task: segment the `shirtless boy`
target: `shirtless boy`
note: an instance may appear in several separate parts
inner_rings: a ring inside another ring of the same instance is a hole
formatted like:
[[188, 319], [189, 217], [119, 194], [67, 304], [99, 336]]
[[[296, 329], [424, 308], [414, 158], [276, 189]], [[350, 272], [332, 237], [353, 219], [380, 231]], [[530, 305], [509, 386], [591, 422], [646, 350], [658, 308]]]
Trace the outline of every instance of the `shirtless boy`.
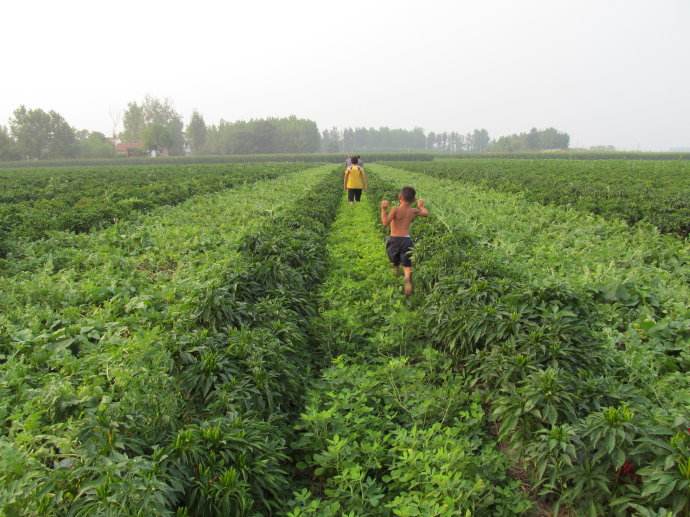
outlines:
[[396, 271], [398, 272], [401, 264], [404, 272], [404, 292], [407, 297], [413, 293], [411, 252], [413, 247], [413, 242], [410, 237], [409, 230], [412, 223], [417, 216], [425, 217], [429, 215], [422, 199], [417, 200], [417, 208], [412, 207], [416, 197], [416, 193], [414, 188], [407, 186], [402, 188], [399, 197], [399, 206], [393, 207], [388, 211], [389, 203], [386, 199], [382, 200], [380, 208], [381, 223], [385, 226], [390, 226], [390, 237], [387, 242], [387, 254]]

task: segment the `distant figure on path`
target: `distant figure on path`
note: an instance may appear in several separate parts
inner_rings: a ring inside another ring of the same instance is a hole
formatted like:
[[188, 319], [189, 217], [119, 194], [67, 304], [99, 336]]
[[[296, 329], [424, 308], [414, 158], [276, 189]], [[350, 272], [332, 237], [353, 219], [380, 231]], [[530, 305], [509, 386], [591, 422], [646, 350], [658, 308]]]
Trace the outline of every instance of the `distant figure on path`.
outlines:
[[367, 189], [367, 178], [363, 168], [359, 163], [359, 157], [354, 156], [350, 159], [352, 164], [346, 168], [344, 179], [344, 188], [348, 194], [348, 200], [351, 204], [355, 202], [360, 202], [362, 191]]
[[426, 217], [430, 214], [425, 207], [423, 199], [417, 200], [417, 208], [411, 207], [416, 198], [416, 192], [413, 187], [407, 186], [402, 188], [399, 194], [399, 206], [391, 208], [388, 213], [389, 203], [386, 199], [381, 201], [380, 209], [381, 223], [385, 226], [390, 226], [390, 236], [387, 241], [386, 246], [388, 256], [397, 274], [399, 274], [400, 265], [402, 265], [404, 273], [404, 292], [407, 297], [413, 293], [411, 253], [414, 245], [409, 232], [412, 223], [417, 216]]

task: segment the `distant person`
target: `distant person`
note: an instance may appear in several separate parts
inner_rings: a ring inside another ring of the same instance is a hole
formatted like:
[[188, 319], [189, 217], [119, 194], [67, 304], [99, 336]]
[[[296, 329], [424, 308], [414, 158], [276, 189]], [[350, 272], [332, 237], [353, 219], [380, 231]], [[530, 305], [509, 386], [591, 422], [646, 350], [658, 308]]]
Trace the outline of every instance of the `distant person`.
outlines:
[[390, 226], [390, 236], [387, 241], [386, 246], [388, 256], [397, 275], [402, 264], [404, 273], [404, 294], [409, 297], [413, 291], [411, 253], [414, 245], [410, 235], [410, 226], [417, 216], [426, 217], [430, 214], [425, 207], [423, 199], [417, 200], [417, 208], [411, 207], [417, 197], [414, 187], [404, 186], [399, 193], [399, 206], [393, 207], [388, 212], [389, 202], [385, 199], [381, 201], [380, 210], [381, 223], [385, 226]]
[[367, 178], [363, 168], [359, 163], [359, 159], [356, 155], [350, 158], [351, 165], [346, 168], [344, 179], [344, 188], [347, 192], [348, 196], [348, 201], [352, 204], [361, 200], [362, 191], [368, 189]]

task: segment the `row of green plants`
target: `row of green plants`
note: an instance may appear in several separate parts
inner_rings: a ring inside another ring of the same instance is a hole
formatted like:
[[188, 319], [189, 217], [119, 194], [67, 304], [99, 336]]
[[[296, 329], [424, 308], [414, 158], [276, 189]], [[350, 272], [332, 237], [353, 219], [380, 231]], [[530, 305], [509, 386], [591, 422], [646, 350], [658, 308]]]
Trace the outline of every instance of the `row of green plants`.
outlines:
[[3, 292], [0, 343], [0, 514], [11, 515], [269, 515], [278, 511], [290, 494], [290, 472], [284, 447], [290, 420], [299, 408], [300, 395], [310, 367], [309, 338], [304, 322], [312, 313], [311, 293], [325, 270], [324, 240], [340, 196], [339, 183], [328, 166], [190, 200], [175, 208], [160, 209], [140, 220], [121, 223], [89, 235], [81, 254], [56, 272], [10, 278], [11, 288]]
[[[136, 165], [215, 164], [283, 162], [344, 164], [346, 153], [286, 153], [264, 154], [214, 155], [200, 155], [150, 158], [140, 157], [124, 157], [112, 159], [83, 159], [61, 160], [23, 161], [0, 162], [0, 169], [7, 168], [64, 167], [125, 165], [129, 166]], [[389, 160], [406, 161], [433, 160], [434, 154], [419, 152], [379, 152], [368, 153], [363, 157], [367, 162]]]
[[[623, 225], [571, 211], [528, 203], [520, 198], [390, 168], [376, 167], [374, 171], [385, 179], [414, 184], [423, 193], [437, 219], [426, 227], [416, 251], [420, 279], [428, 293], [421, 309], [423, 330], [435, 347], [450, 354], [465, 378], [466, 388], [480, 392], [496, 426], [496, 433], [517, 469], [516, 474], [530, 483], [533, 495], [556, 510], [566, 509], [578, 515], [690, 515], [690, 385], [686, 376], [690, 362], [690, 308], [687, 285], [690, 263], [687, 245], [644, 228], [638, 229], [639, 247], [631, 247], [634, 239]], [[627, 253], [615, 255], [627, 243]]]
[[477, 394], [465, 388], [465, 377], [454, 369], [448, 355], [428, 347], [420, 325], [424, 317], [417, 309], [425, 294], [408, 301], [401, 294], [401, 279], [395, 277], [386, 263], [383, 234], [374, 221], [378, 201], [385, 193], [393, 194], [385, 184], [372, 175], [369, 190], [361, 204], [354, 206], [343, 203], [329, 238], [329, 271], [320, 293], [321, 304], [318, 317], [311, 321], [312, 333], [318, 336], [325, 366], [320, 379], [309, 388], [306, 406], [296, 426], [297, 435], [293, 447], [302, 488], [296, 491], [289, 516], [380, 516], [521, 515], [532, 506], [520, 491], [520, 483], [507, 474], [508, 459], [496, 448], [496, 441], [487, 434], [488, 419]]
[[461, 153], [452, 155], [452, 159], [475, 159], [479, 158], [486, 159], [523, 159], [534, 160], [557, 159], [586, 160], [690, 160], [690, 153], [686, 152], [653, 152], [631, 151], [599, 150], [583, 150], [572, 149], [568, 150], [549, 150], [538, 152], [484, 152], [478, 153], [474, 152], [466, 153]]
[[690, 231], [690, 161], [660, 161], [610, 160], [598, 161], [576, 160], [559, 160], [458, 159], [452, 160], [437, 160], [427, 163], [409, 163], [391, 164], [411, 171], [422, 172], [441, 178], [451, 178], [510, 193], [523, 193], [527, 199], [545, 204], [563, 205], [611, 218], [621, 218], [632, 224], [642, 221], [652, 224], [662, 232], [687, 236]]
[[150, 210], [158, 206], [177, 204], [195, 195], [215, 192], [246, 183], [272, 178], [304, 169], [304, 164], [246, 164], [224, 165], [106, 167], [65, 169], [41, 169], [0, 171], [0, 255], [21, 254], [23, 241], [44, 238], [52, 231], [87, 232]]

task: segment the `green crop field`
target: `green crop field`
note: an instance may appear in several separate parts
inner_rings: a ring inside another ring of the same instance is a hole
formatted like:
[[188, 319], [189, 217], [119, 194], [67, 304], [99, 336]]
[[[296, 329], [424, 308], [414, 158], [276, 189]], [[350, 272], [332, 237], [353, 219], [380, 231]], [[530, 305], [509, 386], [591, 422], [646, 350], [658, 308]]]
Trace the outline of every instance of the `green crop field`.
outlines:
[[[171, 164], [0, 169], [0, 516], [75, 516], [501, 516], [514, 515], [689, 516], [690, 508], [690, 243], [688, 237], [690, 170], [687, 161], [465, 159], [366, 163], [370, 186], [360, 204], [348, 205], [342, 191], [342, 166], [298, 163]], [[431, 213], [413, 224], [416, 293], [407, 299], [387, 261], [378, 204], [383, 197], [393, 201], [402, 185], [414, 185]]]
[[608, 218], [621, 218], [632, 224], [644, 221], [656, 226], [663, 232], [687, 236], [690, 232], [690, 161], [609, 160], [538, 160], [485, 159], [440, 160], [424, 163], [389, 163], [394, 166], [417, 172], [424, 172], [439, 178], [454, 178], [497, 190], [516, 193], [523, 192], [527, 199], [546, 204], [559, 204], [602, 215]]

